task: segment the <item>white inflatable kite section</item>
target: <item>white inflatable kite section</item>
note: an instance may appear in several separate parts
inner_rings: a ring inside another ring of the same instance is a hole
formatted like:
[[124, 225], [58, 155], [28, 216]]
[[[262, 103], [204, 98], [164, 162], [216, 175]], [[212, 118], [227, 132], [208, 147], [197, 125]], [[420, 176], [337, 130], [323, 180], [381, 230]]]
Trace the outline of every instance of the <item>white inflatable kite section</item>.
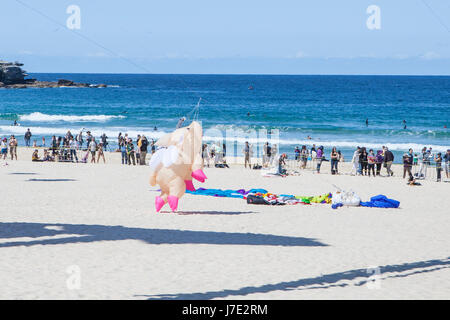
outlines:
[[162, 148], [157, 150], [152, 156], [150, 160], [149, 164], [151, 171], [156, 171], [158, 167], [159, 167], [161, 163], [165, 166], [163, 167], [168, 167], [175, 163], [178, 159], [178, 150], [176, 146], [170, 146], [167, 148]]

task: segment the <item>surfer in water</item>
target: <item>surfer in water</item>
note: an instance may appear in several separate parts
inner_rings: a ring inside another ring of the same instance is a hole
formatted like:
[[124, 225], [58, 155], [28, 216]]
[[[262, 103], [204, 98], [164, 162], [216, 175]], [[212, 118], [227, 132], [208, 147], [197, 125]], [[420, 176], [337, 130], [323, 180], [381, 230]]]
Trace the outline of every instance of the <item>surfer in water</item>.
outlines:
[[181, 117], [183, 118], [180, 118], [177, 124], [176, 129], [182, 128], [181, 127], [183, 123], [186, 119], [186, 117]]

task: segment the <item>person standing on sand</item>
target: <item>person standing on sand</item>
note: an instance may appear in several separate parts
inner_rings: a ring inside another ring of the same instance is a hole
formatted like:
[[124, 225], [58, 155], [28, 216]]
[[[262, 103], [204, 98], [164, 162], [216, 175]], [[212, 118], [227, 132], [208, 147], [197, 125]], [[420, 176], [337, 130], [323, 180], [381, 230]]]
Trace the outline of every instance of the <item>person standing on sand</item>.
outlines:
[[94, 137], [91, 136], [91, 138], [88, 147], [91, 154], [91, 163], [95, 163], [95, 157], [97, 149], [97, 144]]
[[425, 179], [427, 174], [427, 170], [430, 162], [429, 157], [430, 159], [430, 155], [427, 150], [426, 147], [423, 147], [421, 154], [422, 152], [421, 162], [418, 173], [417, 172], [417, 176], [420, 180], [423, 174], [423, 178]]
[[140, 154], [141, 150], [140, 152], [141, 141], [141, 137], [138, 133], [136, 143], [136, 149], [135, 153], [136, 157], [136, 161], [140, 166]]
[[71, 160], [74, 161], [78, 162], [77, 153], [78, 146], [78, 142], [72, 137], [69, 141], [70, 155]]
[[126, 144], [123, 138], [121, 139], [120, 140], [119, 149], [121, 152], [121, 156], [122, 164], [128, 165], [128, 158], [127, 153]]
[[97, 163], [99, 163], [100, 157], [103, 159], [104, 163], [106, 163], [104, 155], [103, 143], [102, 142], [98, 144], [98, 150]]
[[320, 146], [317, 150], [316, 158], [317, 160], [317, 173], [320, 173], [320, 170], [321, 166], [324, 156], [323, 146]]
[[442, 162], [442, 157], [440, 151], [434, 158], [435, 163], [436, 163], [437, 181], [438, 182], [442, 181], [441, 180]]
[[1, 141], [0, 146], [1, 155], [0, 157], [1, 159], [1, 156], [3, 156], [3, 160], [6, 160], [8, 150], [7, 145], [7, 139], [5, 138]]
[[244, 147], [243, 151], [244, 155], [244, 167], [247, 168], [247, 162], [249, 166], [249, 169], [251, 169], [250, 152], [250, 147], [248, 141], [246, 141]]
[[11, 160], [14, 160], [14, 156], [17, 161], [17, 147], [18, 143], [14, 135], [11, 135], [9, 143], [10, 149]]
[[412, 149], [409, 149], [409, 154], [407, 153], [404, 154], [403, 159], [404, 168], [403, 173], [403, 179], [405, 179], [407, 172], [408, 174], [408, 180], [409, 182], [412, 178], [413, 180], [413, 174], [412, 176], [411, 170], [413, 163], [413, 156]]
[[303, 144], [301, 151], [300, 150], [300, 154], [301, 168], [304, 169], [305, 169], [307, 164], [308, 158], [308, 151], [305, 144], [304, 146]]
[[443, 158], [444, 160], [445, 166], [444, 166], [446, 174], [447, 179], [449, 178], [449, 174], [450, 168], [449, 169], [450, 161], [450, 149], [448, 149], [446, 154], [445, 154]]
[[24, 136], [25, 142], [26, 147], [30, 147], [30, 142], [32, 134], [29, 128], [28, 127], [27, 131]]
[[388, 176], [393, 176], [394, 174], [392, 170], [391, 169], [392, 164], [394, 160], [394, 156], [392, 152], [387, 148], [389, 147], [385, 147], [384, 159], [385, 165], [386, 163], [386, 168]]
[[144, 134], [141, 139], [140, 152], [140, 165], [146, 165], [146, 157], [148, 150], [148, 145], [149, 143]]
[[127, 154], [128, 165], [131, 165], [131, 159], [133, 162], [134, 167], [136, 164], [135, 158], [135, 154], [134, 145], [131, 138], [129, 138], [126, 146]]
[[383, 159], [382, 150], [378, 150], [377, 152], [376, 159], [376, 175], [379, 176], [380, 176], [382, 164], [383, 164]]
[[371, 170], [373, 177], [377, 176], [375, 174], [375, 169], [376, 157], [374, 153], [373, 149], [370, 149], [367, 157], [368, 165], [368, 172], [369, 178], [371, 175]]
[[367, 157], [368, 155], [365, 147], [362, 147], [361, 150], [360, 157], [359, 161], [360, 163], [361, 171], [360, 169], [362, 175], [367, 175], [367, 170], [368, 166]]
[[209, 149], [207, 144], [206, 143], [202, 145], [202, 160], [204, 167], [205, 165], [205, 161], [207, 164], [208, 169], [210, 166]]
[[339, 155], [337, 152], [337, 151], [336, 147], [333, 147], [330, 155], [331, 163], [331, 174], [338, 174], [338, 169]]
[[358, 146], [353, 155], [352, 160], [352, 168], [350, 174], [351, 175], [358, 175], [359, 171], [360, 173], [359, 166], [359, 162], [360, 150], [359, 146]]
[[80, 148], [82, 148], [84, 140], [83, 142], [83, 131], [81, 130], [79, 134], [78, 134], [76, 139], [78, 143]]

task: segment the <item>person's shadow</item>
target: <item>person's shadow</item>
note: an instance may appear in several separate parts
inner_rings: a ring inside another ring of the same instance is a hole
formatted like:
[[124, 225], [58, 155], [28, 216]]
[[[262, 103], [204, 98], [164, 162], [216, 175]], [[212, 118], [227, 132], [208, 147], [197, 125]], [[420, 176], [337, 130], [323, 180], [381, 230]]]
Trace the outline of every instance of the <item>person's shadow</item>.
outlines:
[[[299, 237], [281, 236], [266, 234], [242, 233], [215, 232], [213, 231], [199, 231], [168, 229], [158, 229], [132, 228], [121, 226], [87, 225], [77, 224], [51, 224], [11, 222], [13, 223], [0, 222], [0, 248], [19, 246], [48, 245], [54, 245], [72, 243], [85, 243], [101, 241], [139, 240], [151, 244], [201, 244], [234, 245], [279, 246], [328, 246], [314, 239]], [[26, 241], [22, 240], [14, 241], [14, 238], [21, 238], [26, 237], [30, 238], [51, 237], [53, 236], [61, 236], [55, 239], [39, 239]], [[3, 241], [8, 238], [11, 241]], [[61, 237], [62, 234], [67, 237]]]

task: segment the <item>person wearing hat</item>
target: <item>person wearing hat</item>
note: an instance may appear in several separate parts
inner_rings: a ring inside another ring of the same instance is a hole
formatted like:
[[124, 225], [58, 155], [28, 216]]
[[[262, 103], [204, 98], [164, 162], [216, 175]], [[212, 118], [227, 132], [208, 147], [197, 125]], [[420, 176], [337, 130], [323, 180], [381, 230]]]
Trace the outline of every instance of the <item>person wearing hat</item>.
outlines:
[[408, 173], [409, 182], [413, 176], [412, 175], [411, 170], [413, 163], [413, 158], [412, 149], [410, 149], [409, 152], [409, 154], [407, 153], [404, 154], [403, 157], [404, 170], [403, 171], [403, 180], [406, 176], [406, 173]]

